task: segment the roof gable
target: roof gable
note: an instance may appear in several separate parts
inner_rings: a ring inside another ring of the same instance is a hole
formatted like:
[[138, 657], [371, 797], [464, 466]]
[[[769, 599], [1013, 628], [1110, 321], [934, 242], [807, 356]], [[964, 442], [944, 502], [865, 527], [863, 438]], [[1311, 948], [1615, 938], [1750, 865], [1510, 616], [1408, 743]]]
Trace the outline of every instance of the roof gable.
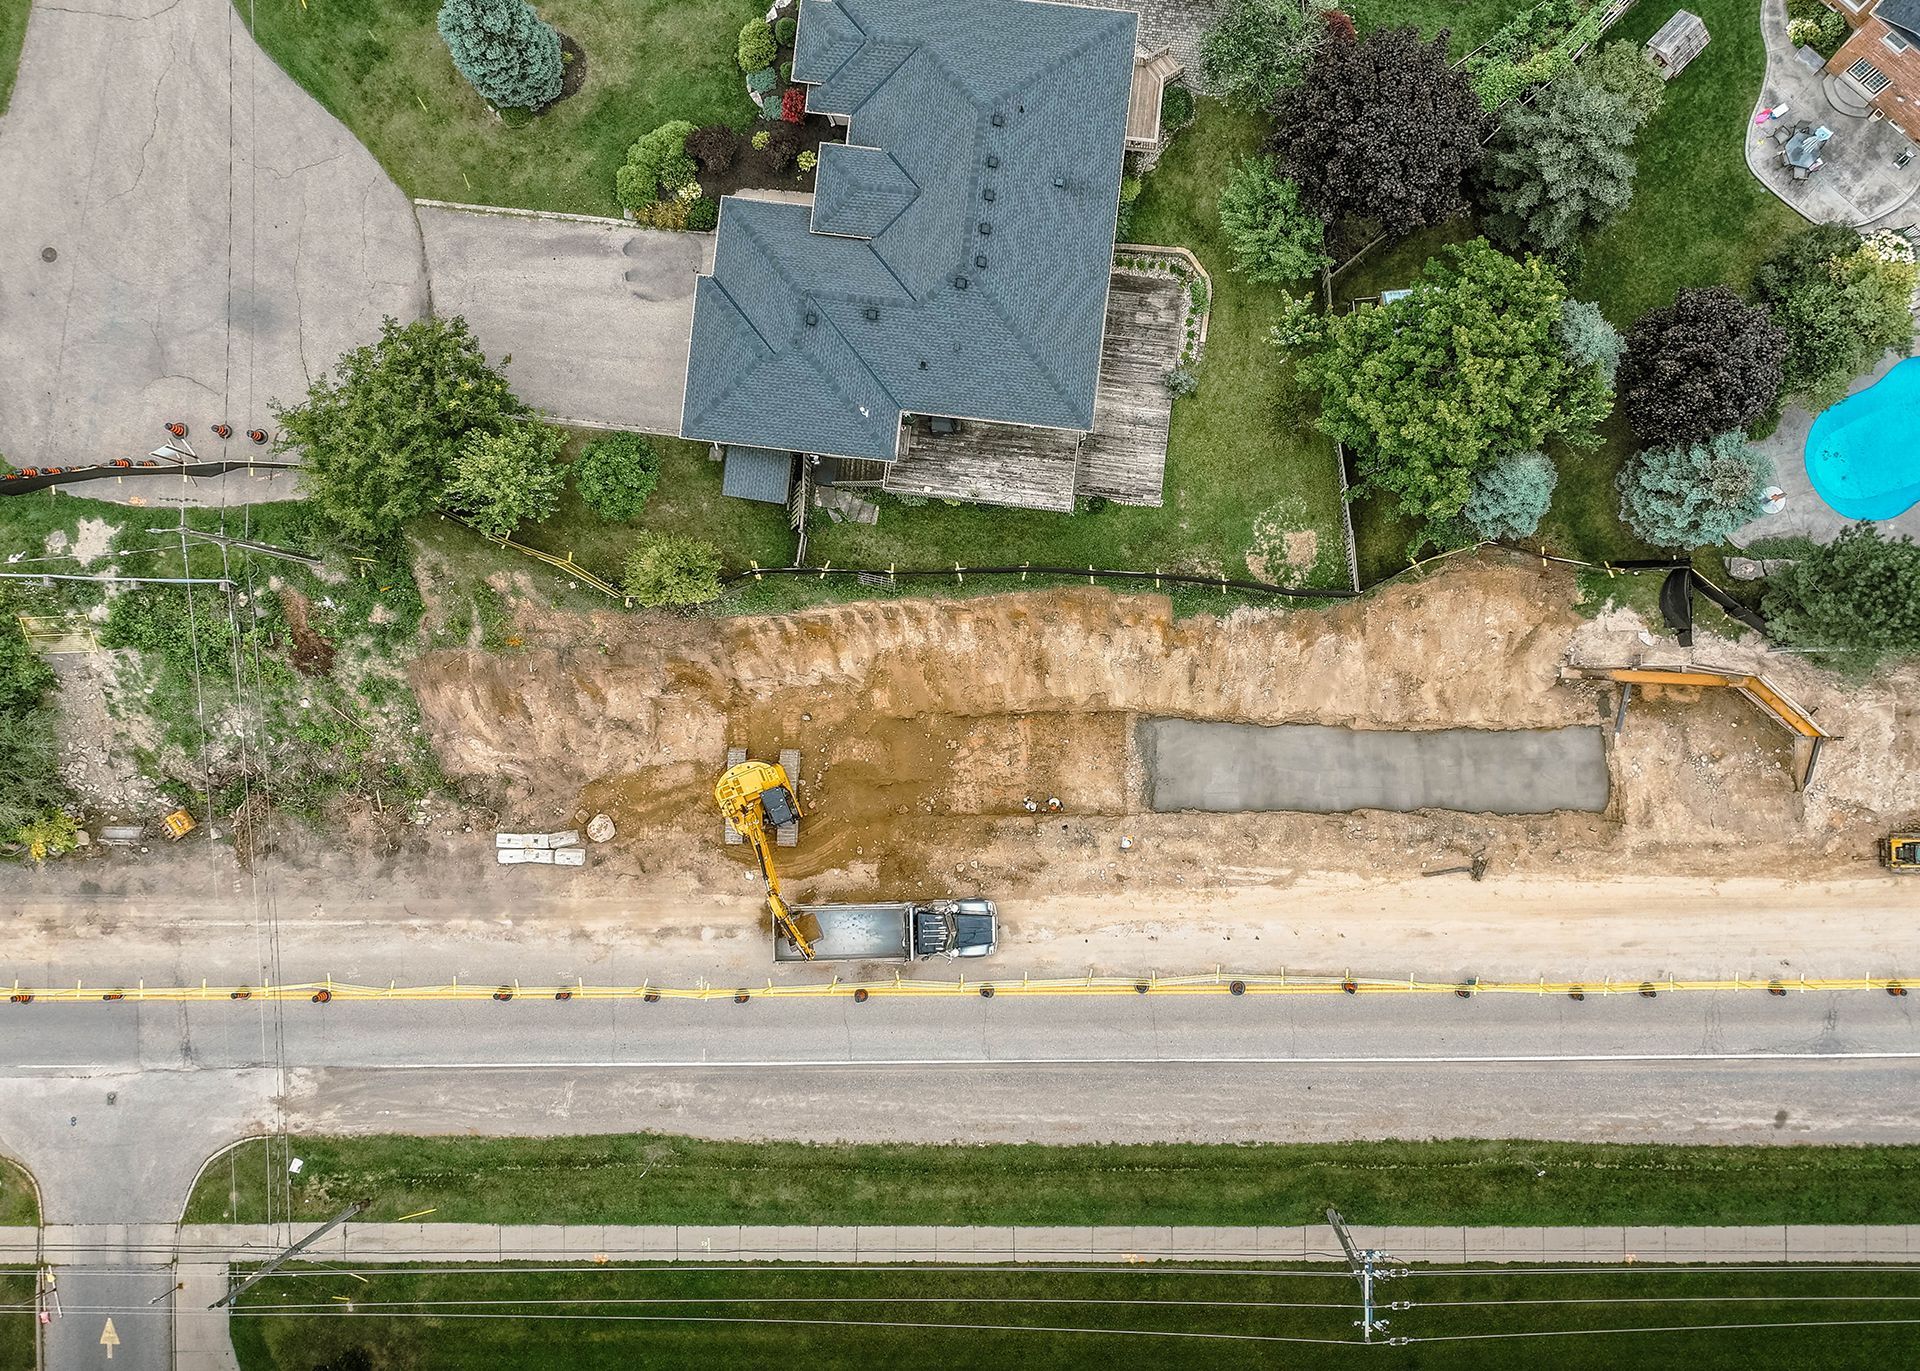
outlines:
[[[857, 457], [893, 458], [901, 410], [1083, 430], [1092, 426], [1136, 27], [1133, 13], [1025, 0], [801, 0], [795, 78], [810, 82], [809, 109], [851, 116], [848, 144], [822, 147], [814, 209], [724, 200], [712, 279], [721, 292], [697, 291], [684, 431], [689, 437]], [[767, 353], [742, 347], [732, 315], [746, 322]], [[782, 390], [798, 377], [812, 389], [806, 398]]]

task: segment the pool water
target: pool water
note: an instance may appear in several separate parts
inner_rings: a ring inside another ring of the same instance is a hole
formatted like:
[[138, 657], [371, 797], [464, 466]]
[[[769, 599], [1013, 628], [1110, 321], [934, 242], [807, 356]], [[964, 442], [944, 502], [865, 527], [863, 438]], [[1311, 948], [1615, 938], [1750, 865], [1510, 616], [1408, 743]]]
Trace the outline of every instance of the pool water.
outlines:
[[1822, 412], [1813, 423], [1805, 447], [1805, 466], [1813, 488], [1832, 509], [1851, 520], [1889, 520], [1920, 502], [1920, 357], [1898, 362], [1879, 382]]

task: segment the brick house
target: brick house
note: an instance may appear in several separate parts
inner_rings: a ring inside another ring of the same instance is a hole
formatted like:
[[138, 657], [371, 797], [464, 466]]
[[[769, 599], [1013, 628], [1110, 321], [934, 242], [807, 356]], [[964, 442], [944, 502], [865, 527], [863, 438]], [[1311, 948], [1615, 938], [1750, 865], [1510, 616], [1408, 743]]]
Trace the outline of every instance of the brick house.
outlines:
[[1843, 89], [1900, 129], [1909, 138], [1920, 142], [1920, 0], [1828, 0], [1829, 6], [1843, 15], [1853, 31], [1825, 67]]

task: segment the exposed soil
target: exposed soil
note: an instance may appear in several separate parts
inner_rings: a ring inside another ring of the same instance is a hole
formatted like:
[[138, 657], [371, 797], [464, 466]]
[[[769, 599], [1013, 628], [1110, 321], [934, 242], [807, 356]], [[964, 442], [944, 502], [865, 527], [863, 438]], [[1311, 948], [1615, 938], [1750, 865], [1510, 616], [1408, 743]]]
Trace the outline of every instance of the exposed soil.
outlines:
[[561, 89], [554, 101], [544, 108], [543, 112], [574, 95], [584, 85], [588, 69], [588, 62], [584, 49], [569, 35], [561, 32], [560, 39], [563, 56], [563, 80]]
[[798, 135], [795, 157], [782, 171], [773, 168], [768, 151], [752, 148], [750, 140], [753, 133], [781, 126], [777, 98], [770, 98], [767, 107], [772, 116], [755, 122], [741, 136], [739, 148], [733, 160], [725, 170], [716, 173], [701, 169], [698, 180], [703, 196], [712, 200], [747, 189], [766, 189], [812, 193], [815, 182], [815, 171], [802, 171], [797, 164], [799, 152], [817, 151], [822, 145], [843, 141], [845, 131], [821, 116], [810, 116], [797, 125], [785, 125]]
[[334, 645], [311, 628], [309, 621], [310, 604], [305, 595], [290, 587], [282, 586], [277, 589], [278, 600], [293, 643], [290, 659], [294, 667], [303, 674], [316, 677], [330, 674], [334, 663], [335, 651]]
[[[1173, 619], [1165, 600], [1090, 590], [856, 604], [783, 617], [722, 620], [547, 615], [528, 627], [528, 648], [508, 656], [446, 651], [423, 656], [413, 672], [424, 715], [446, 767], [529, 813], [611, 814], [620, 829], [606, 858], [617, 870], [683, 877], [693, 889], [742, 888], [747, 854], [723, 847], [709, 789], [732, 742], [770, 759], [784, 745], [803, 749], [799, 795], [811, 814], [782, 870], [803, 898], [957, 893], [962, 886], [1009, 898], [1063, 897], [1111, 888], [1278, 886], [1315, 872], [1401, 878], [1485, 852], [1492, 874], [1840, 876], [1870, 871], [1876, 837], [1915, 815], [1920, 746], [1911, 718], [1920, 672], [1909, 667], [1852, 690], [1802, 661], [1702, 635], [1693, 660], [1764, 671], [1837, 733], [1807, 794], [1793, 790], [1789, 737], [1736, 695], [1702, 690], [1636, 697], [1611, 759], [1615, 795], [1608, 814], [1519, 817], [1450, 814], [1145, 815], [1132, 723], [1143, 714], [1383, 728], [1544, 727], [1612, 720], [1613, 687], [1557, 680], [1568, 653], [1587, 664], [1680, 663], [1678, 647], [1646, 648], [1631, 612], [1581, 619], [1571, 577], [1507, 565], [1470, 564], [1323, 612], [1238, 611], [1225, 619]], [[1061, 798], [1064, 813], [1028, 815], [1023, 800]]]

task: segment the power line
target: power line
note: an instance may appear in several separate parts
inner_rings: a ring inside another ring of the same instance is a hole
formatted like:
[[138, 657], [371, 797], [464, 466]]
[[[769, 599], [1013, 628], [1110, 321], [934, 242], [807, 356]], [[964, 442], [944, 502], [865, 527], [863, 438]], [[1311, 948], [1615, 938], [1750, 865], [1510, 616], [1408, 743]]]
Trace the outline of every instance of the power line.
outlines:
[[1814, 1320], [1583, 1329], [1505, 1331], [1489, 1333], [1412, 1336], [1406, 1340], [1410, 1343], [1459, 1342], [1632, 1334], [1653, 1334], [1817, 1328], [1901, 1326], [1920, 1325], [1920, 1318], [1848, 1320]]

